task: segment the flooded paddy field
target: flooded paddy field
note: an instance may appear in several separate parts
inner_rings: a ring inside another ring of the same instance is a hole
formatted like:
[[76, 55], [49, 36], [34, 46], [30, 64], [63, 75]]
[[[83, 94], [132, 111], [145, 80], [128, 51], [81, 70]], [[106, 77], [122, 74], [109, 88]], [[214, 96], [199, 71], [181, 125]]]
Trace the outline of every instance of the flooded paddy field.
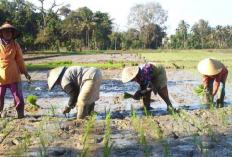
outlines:
[[[0, 156], [62, 156], [73, 157], [80, 156], [87, 152], [87, 156], [104, 156], [104, 152], [110, 150], [109, 154], [114, 157], [119, 156], [125, 156], [129, 157], [140, 156], [232, 156], [232, 111], [231, 102], [232, 90], [230, 82], [226, 87], [226, 106], [218, 109], [213, 107], [210, 108], [204, 105], [201, 97], [196, 96], [193, 89], [198, 87], [202, 82], [202, 78], [198, 73], [186, 70], [166, 69], [168, 81], [168, 87], [170, 99], [177, 111], [172, 113], [168, 112], [164, 101], [157, 95], [152, 94], [151, 107], [154, 108], [147, 113], [143, 111], [141, 102], [130, 99], [124, 99], [123, 95], [125, 91], [132, 94], [137, 90], [138, 85], [132, 82], [124, 84], [120, 81], [121, 77], [121, 69], [101, 69], [103, 75], [103, 79], [100, 91], [100, 98], [96, 103], [95, 110], [97, 115], [90, 124], [92, 116], [82, 120], [76, 120], [76, 108], [65, 116], [60, 112], [68, 102], [68, 96], [62, 91], [60, 87], [55, 87], [52, 91], [48, 91], [47, 83], [46, 79], [47, 71], [37, 71], [31, 84], [27, 84], [26, 80], [22, 80], [24, 99], [29, 95], [36, 95], [38, 99], [37, 103], [40, 107], [36, 112], [26, 111], [26, 118], [20, 120], [12, 118], [15, 114], [13, 99], [8, 89], [5, 99], [4, 118], [0, 118]], [[103, 54], [99, 55], [93, 55], [91, 62], [104, 62], [113, 57], [116, 60], [122, 60], [142, 62], [142, 60], [134, 58], [129, 55], [120, 55], [114, 56], [106, 54], [106, 60]], [[30, 60], [25, 62], [35, 63], [52, 60], [68, 60], [73, 59], [74, 63], [88, 61], [89, 55], [69, 56], [56, 57], [34, 60]], [[106, 123], [106, 111], [110, 109], [111, 114], [110, 123]], [[110, 126], [109, 138], [106, 138], [106, 133], [109, 129], [108, 126]], [[134, 115], [130, 107], [134, 108]], [[106, 139], [110, 143], [106, 146]], [[26, 101], [26, 106], [30, 105]], [[109, 148], [112, 143], [112, 149]]]

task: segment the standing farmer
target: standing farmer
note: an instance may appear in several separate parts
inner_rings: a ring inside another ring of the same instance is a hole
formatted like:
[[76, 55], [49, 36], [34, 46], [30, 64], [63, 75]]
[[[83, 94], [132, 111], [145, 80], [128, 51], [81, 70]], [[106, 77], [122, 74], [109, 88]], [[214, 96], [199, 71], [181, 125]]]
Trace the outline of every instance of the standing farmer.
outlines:
[[[203, 74], [204, 81], [203, 82], [204, 90], [206, 94], [206, 104], [213, 103], [214, 97], [219, 89], [218, 95], [217, 98], [217, 105], [219, 105], [224, 106], [225, 88], [225, 83], [227, 78], [228, 72], [227, 68], [218, 60], [209, 58], [207, 58], [199, 62], [198, 67], [198, 71], [202, 74]], [[220, 90], [219, 88], [220, 85]]]
[[0, 26], [0, 100], [0, 118], [4, 107], [4, 99], [6, 91], [6, 87], [10, 89], [13, 96], [16, 109], [16, 118], [20, 118], [19, 119], [24, 117], [24, 101], [22, 92], [21, 79], [21, 74], [24, 74], [27, 79], [30, 80], [30, 76], [27, 71], [25, 65], [23, 58], [21, 49], [19, 45], [14, 39], [18, 37], [20, 35], [19, 31], [10, 24], [6, 22]]
[[70, 96], [68, 104], [62, 112], [64, 114], [69, 113], [71, 109], [73, 109], [76, 105], [77, 103], [77, 119], [82, 119], [86, 117], [84, 116], [90, 115], [90, 113], [94, 110], [95, 102], [95, 101], [99, 99], [100, 88], [102, 77], [101, 71], [100, 70], [93, 67], [87, 67], [73, 66], [66, 69], [65, 67], [61, 67], [53, 69], [52, 70], [48, 72], [48, 86], [50, 91], [55, 85], [60, 85], [63, 91], [67, 93]]
[[140, 85], [140, 89], [135, 93], [133, 99], [138, 100], [139, 100], [141, 96], [143, 100], [143, 105], [145, 106], [147, 110], [151, 109], [150, 105], [151, 93], [152, 90], [156, 95], [158, 93], [161, 98], [165, 101], [167, 105], [167, 109], [173, 109], [173, 107], [169, 99], [168, 91], [167, 86], [167, 80], [166, 73], [164, 68], [161, 64], [155, 63], [145, 63], [147, 64], [140, 66], [142, 67], [127, 67], [123, 69], [122, 74], [122, 82], [125, 83], [130, 81], [134, 81], [138, 83]]

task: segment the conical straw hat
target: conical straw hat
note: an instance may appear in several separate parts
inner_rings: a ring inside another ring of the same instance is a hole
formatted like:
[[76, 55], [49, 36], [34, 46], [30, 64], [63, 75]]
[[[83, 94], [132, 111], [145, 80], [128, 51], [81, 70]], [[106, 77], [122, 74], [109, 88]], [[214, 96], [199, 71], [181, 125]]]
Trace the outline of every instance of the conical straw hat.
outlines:
[[201, 74], [206, 75], [215, 75], [219, 73], [220, 73], [220, 72], [222, 69], [222, 65], [220, 61], [216, 59], [208, 58], [205, 59], [199, 62], [198, 66], [198, 70]]
[[51, 70], [48, 74], [48, 78], [47, 78], [49, 90], [51, 90], [54, 86], [59, 77], [65, 68], [65, 66], [57, 68]]
[[122, 74], [122, 82], [125, 83], [130, 81], [135, 78], [139, 71], [139, 67], [135, 66], [133, 67], [127, 67], [123, 69]]
[[1, 34], [3, 29], [11, 28], [13, 33], [12, 35], [12, 39], [14, 39], [20, 36], [20, 34], [18, 30], [13, 26], [7, 22], [3, 23], [0, 27], [0, 37], [3, 35]]

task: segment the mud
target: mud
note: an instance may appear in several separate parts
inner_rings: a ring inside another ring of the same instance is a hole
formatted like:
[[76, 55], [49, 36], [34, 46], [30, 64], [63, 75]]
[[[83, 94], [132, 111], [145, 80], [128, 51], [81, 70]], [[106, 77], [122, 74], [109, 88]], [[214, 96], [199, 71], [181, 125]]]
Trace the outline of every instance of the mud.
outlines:
[[[185, 114], [179, 109], [174, 115], [166, 111], [166, 105], [162, 99], [157, 95], [152, 94], [151, 106], [153, 109], [149, 111], [150, 121], [142, 109], [142, 102], [123, 98], [123, 93], [126, 92], [133, 94], [139, 86], [135, 83], [128, 83], [124, 84], [120, 81], [121, 73], [121, 69], [102, 69], [103, 79], [100, 92], [100, 98], [96, 103], [95, 110], [98, 114], [92, 125], [87, 141], [89, 148], [88, 156], [103, 156], [104, 142], [104, 135], [106, 130], [105, 119], [105, 110], [111, 109], [111, 122], [110, 143], [113, 142], [113, 147], [109, 156], [125, 156], [129, 157], [140, 156], [145, 156], [146, 148], [151, 156], [232, 156], [232, 133], [231, 129], [232, 115], [231, 98], [232, 92], [230, 83], [226, 89], [226, 107], [218, 109], [205, 109], [201, 102], [201, 97], [197, 97], [193, 91], [202, 81], [199, 74], [185, 70], [177, 70], [167, 69], [169, 95], [174, 107], [180, 109], [185, 109]], [[38, 99], [37, 103], [40, 107], [36, 112], [29, 112], [25, 111], [26, 117], [22, 120], [12, 118], [15, 114], [13, 100], [10, 91], [7, 91], [5, 99], [4, 118], [0, 118], [0, 156], [34, 156], [73, 156], [81, 155], [86, 145], [83, 145], [83, 140], [89, 116], [83, 120], [76, 120], [76, 110], [74, 109], [66, 117], [60, 113], [68, 101], [68, 96], [57, 86], [49, 93], [46, 80], [46, 71], [38, 71], [33, 78], [33, 82], [29, 85], [23, 77], [22, 85], [25, 99], [29, 95], [36, 95]], [[40, 59], [33, 61], [27, 61], [32, 63], [53, 60], [69, 60], [73, 59], [73, 62], [84, 62], [90, 55], [82, 55], [73, 57], [73, 56], [54, 57], [49, 59]], [[140, 134], [133, 122], [131, 111], [131, 105], [134, 108], [139, 120], [146, 142], [145, 146], [140, 143]], [[113, 55], [96, 55], [87, 62], [107, 61]], [[118, 60], [124, 60], [131, 57], [118, 55], [113, 59]], [[25, 142], [27, 138], [31, 142]], [[27, 102], [25, 106], [30, 106]]]

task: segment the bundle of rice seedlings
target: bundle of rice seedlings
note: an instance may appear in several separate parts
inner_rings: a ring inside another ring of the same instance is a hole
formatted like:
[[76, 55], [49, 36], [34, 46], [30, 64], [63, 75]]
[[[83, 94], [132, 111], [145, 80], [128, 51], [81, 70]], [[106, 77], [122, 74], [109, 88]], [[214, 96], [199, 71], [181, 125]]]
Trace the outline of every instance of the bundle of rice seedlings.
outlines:
[[126, 92], [124, 92], [124, 99], [133, 98], [133, 95]]
[[204, 88], [203, 84], [201, 84], [197, 87], [199, 88], [194, 88], [194, 92], [199, 96], [199, 95], [203, 95], [204, 93]]

